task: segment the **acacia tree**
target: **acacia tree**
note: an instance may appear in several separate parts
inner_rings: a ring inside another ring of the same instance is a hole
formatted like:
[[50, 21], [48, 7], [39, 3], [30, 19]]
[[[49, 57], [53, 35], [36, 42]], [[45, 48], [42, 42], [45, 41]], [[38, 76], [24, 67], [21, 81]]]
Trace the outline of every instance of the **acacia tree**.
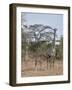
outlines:
[[[36, 43], [32, 45], [31, 43], [31, 48], [32, 46], [31, 50], [32, 48], [36, 54], [35, 54], [36, 56], [34, 57], [36, 57], [41, 53], [37, 50], [41, 50], [41, 45], [42, 45], [41, 41], [41, 40], [45, 38], [44, 42], [45, 41], [49, 43], [51, 40], [52, 42], [52, 43], [51, 47], [47, 48], [49, 47], [46, 48], [45, 46], [46, 49], [53, 48], [51, 49], [51, 53], [49, 52], [48, 54], [48, 49], [47, 52], [45, 50], [46, 53], [46, 57], [49, 57], [47, 55], [50, 54], [50, 55], [55, 56], [55, 43], [56, 31], [57, 29], [56, 28], [54, 29], [49, 26], [45, 26], [40, 24], [36, 24], [34, 25], [30, 25], [29, 28], [30, 29], [34, 30], [32, 31], [33, 35], [33, 38], [35, 38], [35, 42], [33, 43]], [[37, 57], [35, 60], [36, 65], [35, 63], [36, 66], [37, 63]], [[49, 32], [47, 31], [49, 30], [45, 31], [46, 29], [50, 29], [50, 32]], [[53, 38], [51, 37], [53, 34]], [[44, 43], [44, 45], [45, 45], [45, 44]], [[39, 49], [39, 47], [40, 47], [40, 48]], [[41, 52], [42, 54], [42, 51]], [[36, 53], [36, 52], [37, 52], [38, 53]], [[44, 53], [44, 52], [43, 51], [43, 53]], [[40, 44], [40, 43], [41, 43], [41, 44]]]
[[[33, 25], [28, 26], [24, 25], [23, 26], [23, 31], [24, 31], [22, 36], [24, 37], [22, 37], [25, 42], [26, 39], [26, 41], [29, 45], [29, 47], [28, 47], [30, 51], [32, 51], [35, 58], [35, 65], [37, 65], [37, 59], [38, 55], [46, 53], [45, 54], [45, 56], [48, 57], [48, 54], [55, 56], [55, 44], [56, 30], [58, 29], [53, 29], [52, 27], [45, 25], [47, 26], [45, 26], [41, 24], [35, 24]], [[49, 48], [51, 48], [50, 52], [51, 51], [50, 53], [48, 50]], [[47, 43], [45, 44], [41, 43], [44, 42], [43, 41]], [[49, 44], [51, 41], [51, 45], [49, 47]], [[40, 51], [43, 50], [44, 50], [45, 48], [45, 51]], [[47, 30], [51, 29], [50, 30], [50, 31]]]

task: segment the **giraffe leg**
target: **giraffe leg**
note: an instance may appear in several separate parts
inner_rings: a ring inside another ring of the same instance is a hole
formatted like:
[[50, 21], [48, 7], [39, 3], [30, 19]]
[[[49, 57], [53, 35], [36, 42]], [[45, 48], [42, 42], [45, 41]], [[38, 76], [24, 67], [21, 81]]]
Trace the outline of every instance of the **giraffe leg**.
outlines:
[[35, 59], [35, 68], [37, 71], [37, 59]]
[[40, 60], [40, 70], [42, 70], [42, 64]]
[[49, 61], [50, 65], [50, 70], [52, 67], [52, 56]]
[[48, 65], [49, 63], [47, 58], [47, 60], [47, 68], [48, 70]]
[[49, 61], [49, 66], [51, 70], [51, 58]]
[[53, 63], [53, 69], [54, 67], [55, 62], [55, 58], [54, 56]]
[[54, 59], [53, 61], [53, 69], [54, 67]]

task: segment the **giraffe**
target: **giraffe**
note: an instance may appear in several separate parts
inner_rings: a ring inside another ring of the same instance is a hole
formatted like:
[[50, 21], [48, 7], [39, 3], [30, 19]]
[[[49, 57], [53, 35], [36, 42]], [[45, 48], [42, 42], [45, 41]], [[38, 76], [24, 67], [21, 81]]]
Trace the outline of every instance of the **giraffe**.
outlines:
[[[50, 64], [53, 63], [54, 66], [54, 57], [55, 57], [55, 36], [56, 36], [56, 31], [57, 29], [53, 29], [52, 27], [48, 26], [39, 25], [40, 24], [30, 25], [28, 28], [27, 26], [24, 27], [27, 29], [26, 32], [24, 31], [26, 34], [30, 33], [34, 35], [31, 37], [31, 34], [30, 37], [29, 37], [29, 35], [26, 36], [26, 40], [28, 38], [29, 39], [29, 38], [34, 38], [35, 39], [35, 43], [40, 42], [40, 40], [42, 37], [48, 40], [49, 39], [50, 42], [50, 39], [49, 38], [50, 38], [50, 34], [53, 34], [54, 36], [53, 40], [52, 40], [52, 49], [50, 51], [48, 51], [49, 53], [47, 53], [47, 55], [45, 55], [43, 54], [43, 56], [42, 57], [47, 60], [47, 66], [48, 66], [48, 62], [50, 62]], [[54, 31], [54, 33], [51, 32], [45, 32], [46, 29], [50, 29]], [[37, 58], [35, 59], [35, 67], [37, 66], [37, 62], [38, 61]], [[43, 62], [39, 60], [40, 63]], [[50, 51], [52, 51], [50, 52]], [[47, 38], [48, 38], [48, 39]]]
[[[56, 29], [54, 29], [54, 37], [52, 43], [52, 47], [48, 49], [47, 54], [48, 55], [44, 55], [44, 54], [40, 57], [45, 58], [43, 59], [47, 61], [47, 68], [48, 70], [48, 65], [50, 62], [50, 68], [53, 66], [54, 69], [55, 57], [55, 52], [56, 54], [55, 47], [55, 39], [56, 33]], [[35, 66], [36, 68], [37, 63], [37, 59], [36, 58]], [[42, 62], [40, 61], [39, 60], [41, 67], [42, 65], [41, 66]]]

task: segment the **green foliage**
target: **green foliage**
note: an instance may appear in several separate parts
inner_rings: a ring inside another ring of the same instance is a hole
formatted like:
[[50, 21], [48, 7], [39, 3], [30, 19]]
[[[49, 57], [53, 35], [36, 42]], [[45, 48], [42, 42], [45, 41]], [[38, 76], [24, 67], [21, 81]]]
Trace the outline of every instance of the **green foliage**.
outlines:
[[57, 45], [56, 48], [56, 57], [57, 59], [61, 59], [62, 61], [63, 55], [63, 37], [61, 37], [60, 41], [60, 45]]
[[[22, 49], [26, 50], [26, 47], [28, 47], [27, 51], [28, 49], [28, 53], [29, 52], [33, 55], [37, 56], [40, 55], [44, 55], [42, 54], [49, 55], [46, 53], [51, 53], [47, 51], [49, 50], [48, 49], [52, 48], [53, 46], [53, 44], [52, 43], [48, 43], [44, 41], [40, 41], [42, 42], [28, 42], [30, 43], [26, 42], [22, 42]], [[60, 42], [60, 44], [55, 46], [56, 53], [55, 54], [56, 59], [61, 60], [62, 60], [63, 56], [63, 37], [61, 37]]]

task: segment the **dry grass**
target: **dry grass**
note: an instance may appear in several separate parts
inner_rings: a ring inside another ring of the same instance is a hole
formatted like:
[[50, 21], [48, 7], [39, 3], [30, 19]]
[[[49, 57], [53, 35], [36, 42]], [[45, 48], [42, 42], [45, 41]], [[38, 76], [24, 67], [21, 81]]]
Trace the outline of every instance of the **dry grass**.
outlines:
[[63, 73], [63, 61], [61, 60], [55, 60], [54, 66], [54, 68], [52, 64], [50, 68], [50, 63], [48, 63], [48, 69], [47, 66], [47, 61], [46, 60], [41, 62], [37, 62], [37, 66], [35, 68], [35, 60], [28, 58], [30, 59], [25, 60], [27, 61], [22, 60], [21, 71], [21, 76], [24, 77], [38, 76], [47, 76], [58, 75], [62, 75]]

